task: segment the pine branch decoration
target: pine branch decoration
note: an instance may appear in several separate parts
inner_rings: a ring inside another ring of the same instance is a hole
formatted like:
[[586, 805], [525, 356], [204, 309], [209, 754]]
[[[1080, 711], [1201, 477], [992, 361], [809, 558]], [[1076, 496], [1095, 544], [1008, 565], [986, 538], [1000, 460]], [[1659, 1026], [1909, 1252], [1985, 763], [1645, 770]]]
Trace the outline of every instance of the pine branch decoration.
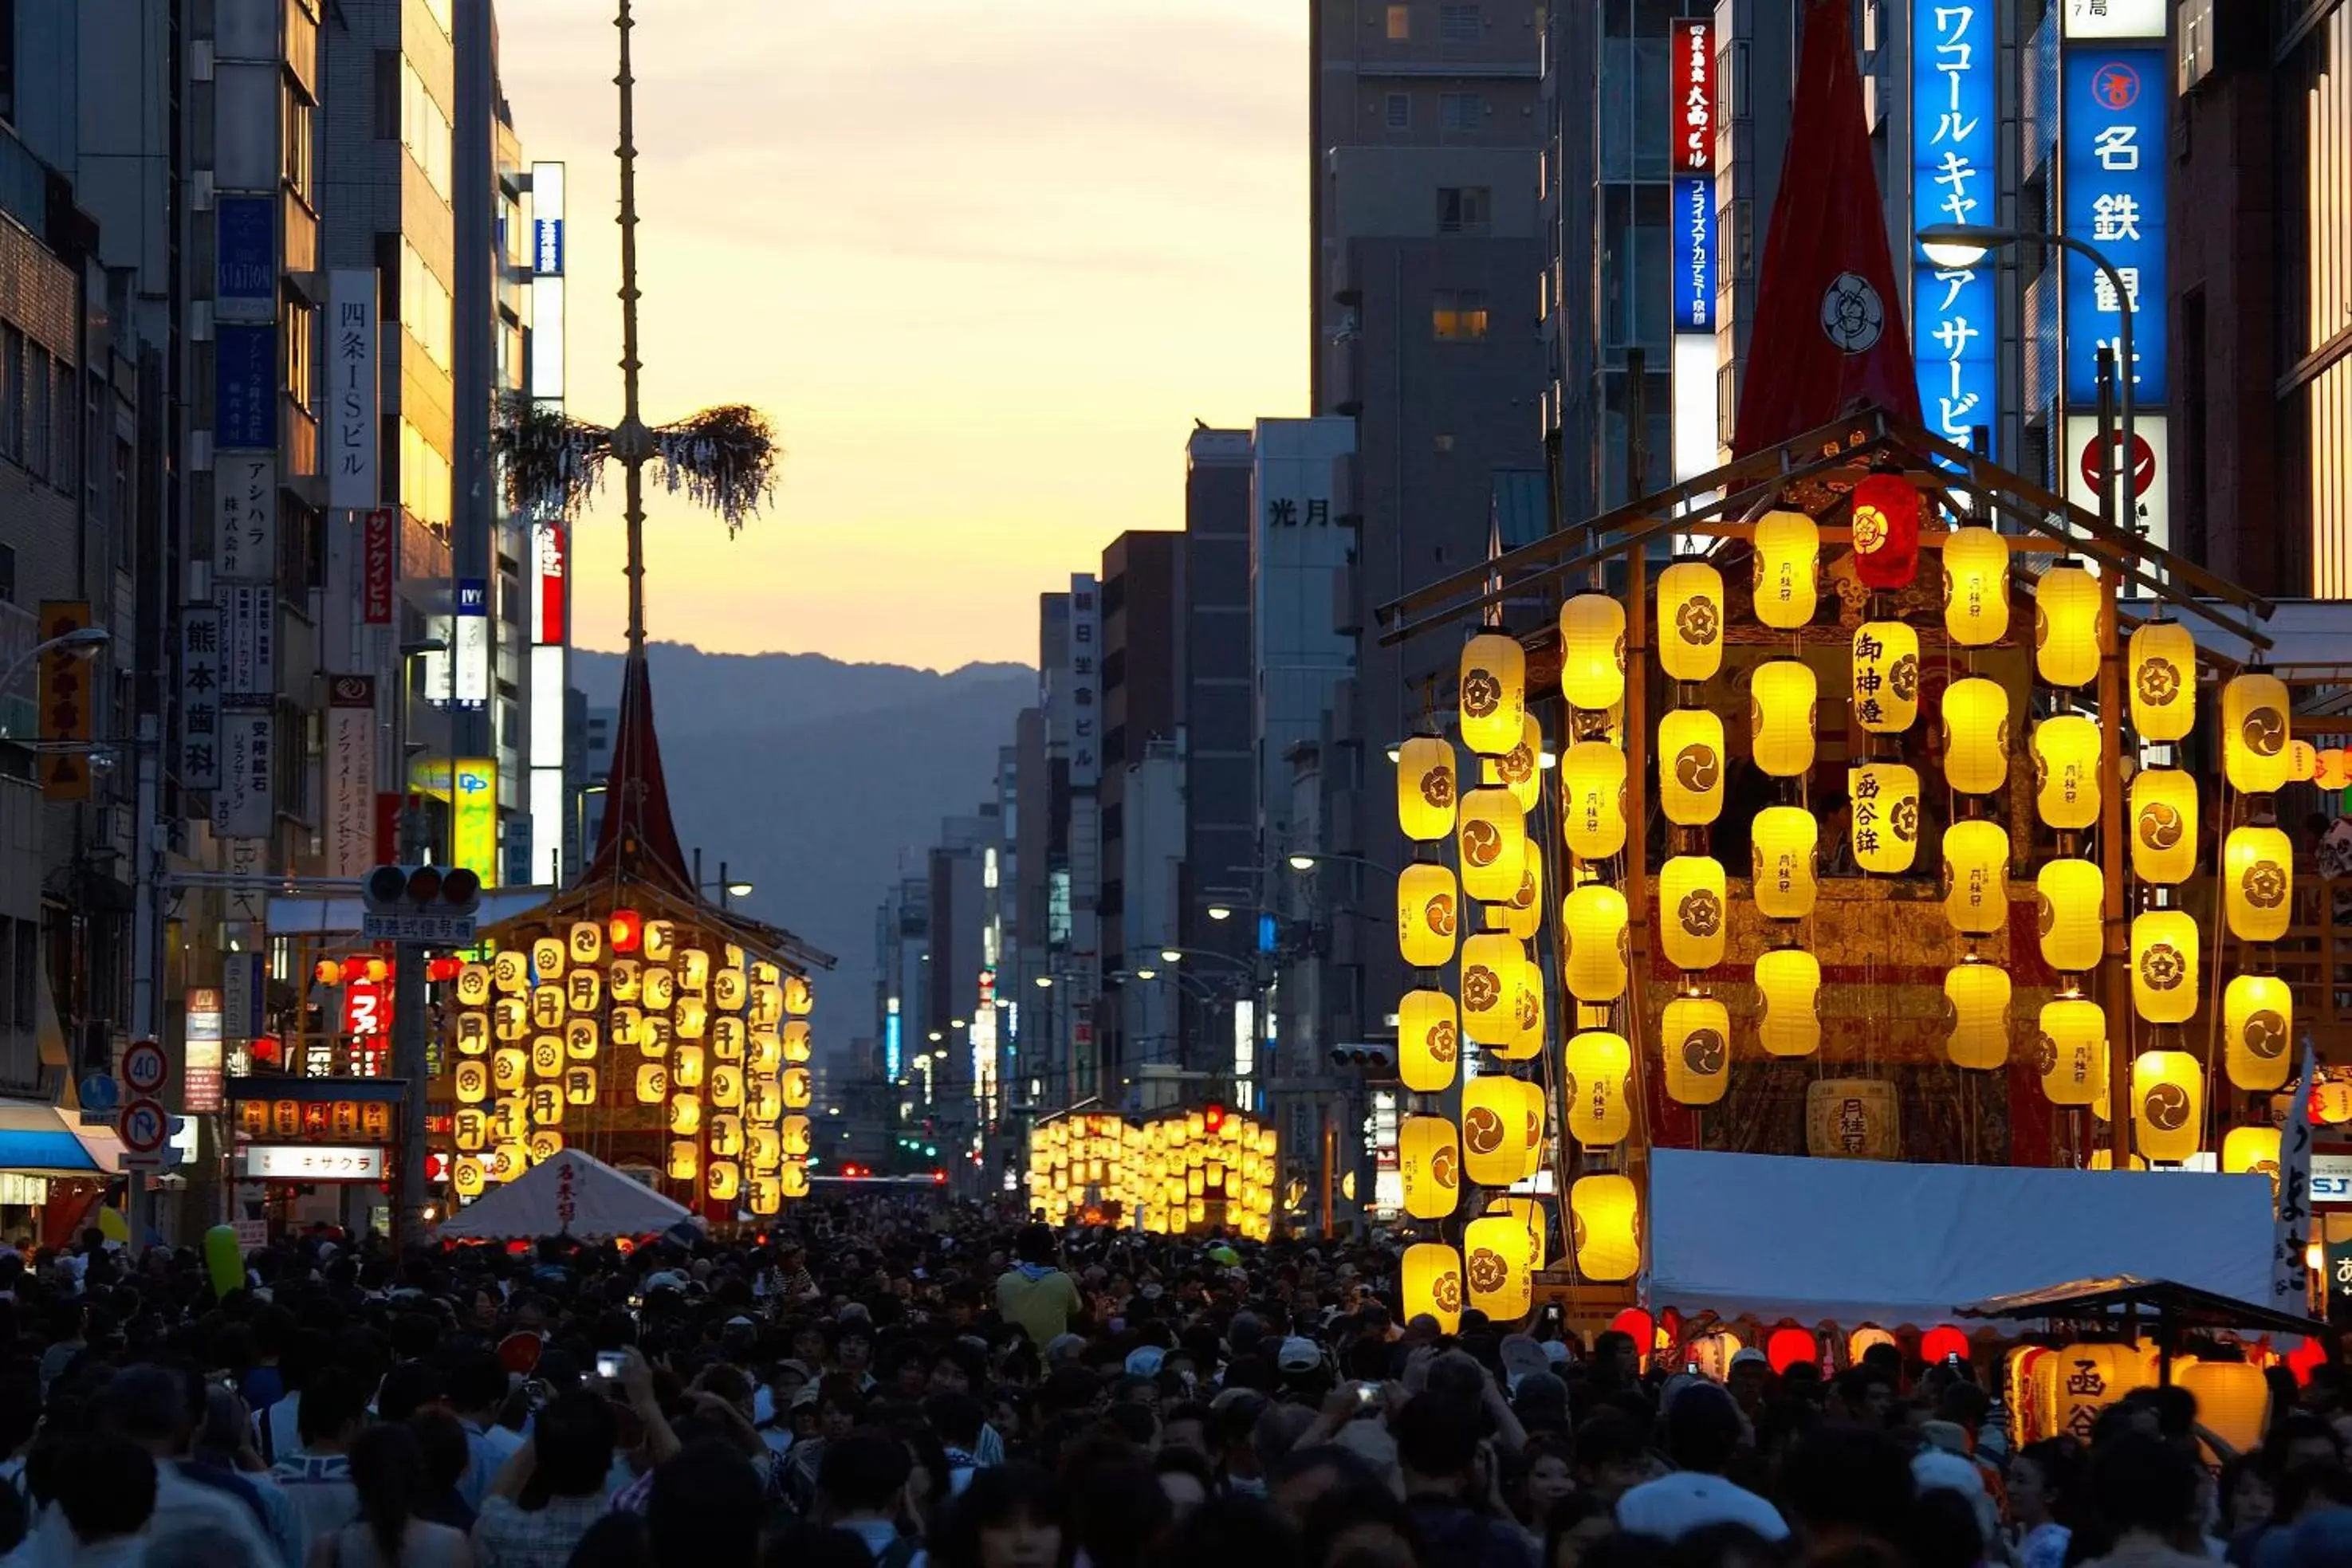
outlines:
[[[662, 482], [672, 495], [683, 491], [694, 504], [719, 514], [732, 537], [772, 498], [778, 448], [767, 417], [746, 404], [713, 408], [652, 432]], [[520, 515], [575, 521], [603, 486], [604, 465], [612, 455], [612, 431], [572, 417], [520, 394], [502, 399], [492, 430], [493, 446], [504, 462], [506, 497], [510, 507]]]

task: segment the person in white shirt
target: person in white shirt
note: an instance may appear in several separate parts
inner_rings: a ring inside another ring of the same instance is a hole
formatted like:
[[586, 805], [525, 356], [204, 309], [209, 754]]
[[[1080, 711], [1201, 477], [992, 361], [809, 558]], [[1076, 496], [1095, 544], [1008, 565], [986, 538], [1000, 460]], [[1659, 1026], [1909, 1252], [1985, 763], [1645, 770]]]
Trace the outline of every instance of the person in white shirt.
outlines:
[[100, 1406], [106, 1427], [146, 1451], [155, 1463], [155, 1500], [147, 1534], [156, 1542], [183, 1531], [212, 1532], [224, 1560], [246, 1568], [275, 1568], [283, 1561], [278, 1547], [264, 1531], [255, 1507], [235, 1492], [189, 1478], [182, 1468], [193, 1448], [197, 1423], [181, 1376], [162, 1367], [137, 1364], [122, 1371], [105, 1390]]
[[1616, 1514], [1621, 1530], [1671, 1541], [1705, 1527], [1727, 1523], [1747, 1527], [1769, 1542], [1788, 1539], [1788, 1525], [1769, 1501], [1727, 1480], [1722, 1474], [1743, 1439], [1743, 1425], [1737, 1406], [1725, 1389], [1703, 1381], [1685, 1385], [1673, 1395], [1663, 1415], [1667, 1450], [1677, 1469], [1629, 1490], [1618, 1500]]

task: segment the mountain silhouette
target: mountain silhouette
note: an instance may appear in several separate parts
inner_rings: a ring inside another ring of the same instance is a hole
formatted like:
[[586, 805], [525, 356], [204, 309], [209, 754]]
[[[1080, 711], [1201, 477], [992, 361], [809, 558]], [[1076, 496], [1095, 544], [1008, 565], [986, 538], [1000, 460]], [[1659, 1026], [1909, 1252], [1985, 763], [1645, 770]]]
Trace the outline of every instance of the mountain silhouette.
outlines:
[[[1037, 701], [1037, 673], [1019, 664], [974, 664], [944, 674], [893, 664], [852, 664], [814, 654], [709, 654], [687, 644], [654, 643], [648, 650], [657, 725], [680, 842], [701, 848], [704, 881], [716, 884], [723, 861], [730, 879], [752, 883], [754, 893], [740, 904], [753, 916], [782, 925], [840, 961], [816, 978], [815, 1031], [820, 1051], [874, 1034], [878, 1027], [875, 965], [876, 911], [890, 884], [923, 872], [943, 818], [969, 814], [994, 795], [998, 747], [1012, 744], [1016, 713]], [[617, 702], [622, 654], [574, 651], [573, 679], [595, 708]]]

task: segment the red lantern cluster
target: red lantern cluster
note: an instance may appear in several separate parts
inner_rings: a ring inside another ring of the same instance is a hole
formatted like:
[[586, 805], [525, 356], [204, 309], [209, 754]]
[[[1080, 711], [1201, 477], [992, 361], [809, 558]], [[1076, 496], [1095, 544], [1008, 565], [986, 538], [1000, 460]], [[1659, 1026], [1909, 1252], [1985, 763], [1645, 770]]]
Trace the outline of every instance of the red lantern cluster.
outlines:
[[1871, 474], [1855, 486], [1852, 496], [1851, 526], [1856, 576], [1867, 588], [1892, 591], [1911, 585], [1916, 574], [1921, 508], [1920, 497], [1912, 485], [1899, 474]]

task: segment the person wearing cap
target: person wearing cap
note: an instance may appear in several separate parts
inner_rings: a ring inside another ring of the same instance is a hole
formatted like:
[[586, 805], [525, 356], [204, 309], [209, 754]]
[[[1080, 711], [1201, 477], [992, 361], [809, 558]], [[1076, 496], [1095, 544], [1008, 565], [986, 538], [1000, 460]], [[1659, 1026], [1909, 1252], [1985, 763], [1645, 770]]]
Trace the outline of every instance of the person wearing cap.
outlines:
[[1662, 1414], [1668, 1455], [1677, 1469], [1665, 1475], [1629, 1489], [1617, 1500], [1616, 1513], [1621, 1529], [1673, 1542], [1696, 1530], [1719, 1523], [1744, 1526], [1771, 1542], [1788, 1538], [1788, 1525], [1771, 1503], [1725, 1479], [1724, 1473], [1740, 1445], [1744, 1431], [1741, 1413], [1729, 1394], [1710, 1383], [1696, 1381], [1670, 1391]]
[[1771, 1370], [1769, 1356], [1762, 1351], [1750, 1345], [1734, 1354], [1727, 1371], [1727, 1388], [1742, 1415], [1752, 1424], [1760, 1410]]
[[999, 1314], [1008, 1322], [1017, 1324], [1042, 1353], [1068, 1333], [1073, 1320], [1082, 1318], [1085, 1307], [1074, 1280], [1058, 1266], [1058, 1249], [1051, 1228], [1042, 1223], [1030, 1225], [1021, 1234], [1016, 1249], [1016, 1262], [997, 1280], [996, 1293]]

